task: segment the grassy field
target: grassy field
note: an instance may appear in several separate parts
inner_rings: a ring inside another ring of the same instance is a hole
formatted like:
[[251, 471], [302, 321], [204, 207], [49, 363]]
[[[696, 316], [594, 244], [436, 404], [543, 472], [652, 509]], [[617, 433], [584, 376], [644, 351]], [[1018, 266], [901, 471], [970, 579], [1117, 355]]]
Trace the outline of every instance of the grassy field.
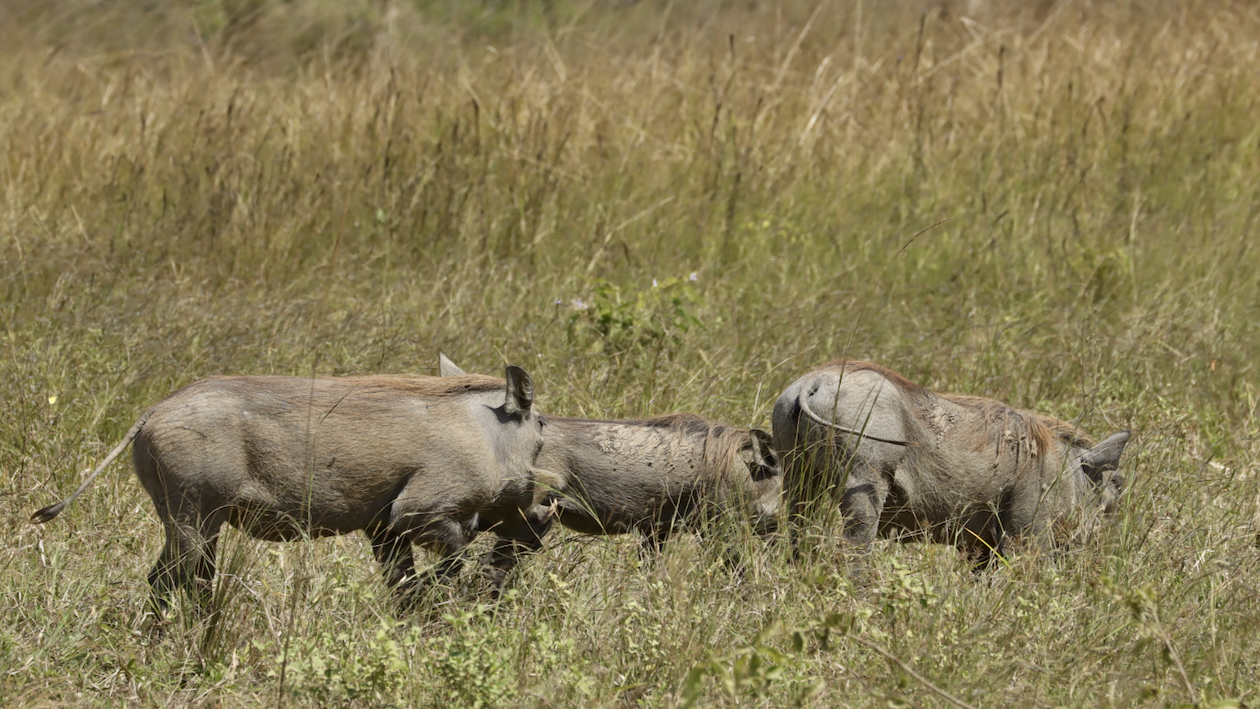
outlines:
[[[0, 706], [976, 706], [1257, 706], [1260, 701], [1260, 425], [1256, 371], [1260, 348], [1260, 11], [1244, 2], [769, 2], [350, 0], [12, 1], [0, 6], [0, 619]], [[196, 378], [225, 373], [435, 373], [439, 348], [469, 370], [495, 374], [514, 362], [532, 373], [544, 412], [616, 418], [687, 410], [742, 426], [766, 426], [776, 394], [811, 367], [842, 355], [876, 360], [931, 388], [991, 396], [1077, 422], [1097, 436], [1131, 427], [1122, 511], [1092, 539], [1056, 555], [1025, 553], [977, 581], [951, 548], [877, 544], [863, 584], [849, 581], [835, 528], [798, 564], [779, 545], [748, 541], [750, 569], [733, 575], [710, 545], [684, 539], [655, 560], [640, 560], [634, 540], [558, 535], [520, 570], [507, 597], [489, 607], [469, 574], [424, 616], [398, 622], [362, 536], [280, 545], [226, 532], [213, 619], [178, 611], [163, 638], [145, 622], [146, 574], [162, 542], [157, 516], [127, 463], [115, 464], [77, 505], [43, 528], [27, 524], [28, 514], [68, 493], [153, 401]]]

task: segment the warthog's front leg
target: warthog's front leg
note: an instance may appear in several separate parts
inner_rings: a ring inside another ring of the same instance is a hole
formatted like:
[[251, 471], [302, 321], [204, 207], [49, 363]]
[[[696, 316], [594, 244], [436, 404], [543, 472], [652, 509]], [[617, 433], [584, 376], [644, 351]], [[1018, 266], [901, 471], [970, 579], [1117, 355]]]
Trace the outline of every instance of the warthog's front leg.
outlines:
[[640, 559], [645, 562], [655, 559], [661, 554], [673, 531], [673, 524], [671, 520], [655, 521], [639, 525], [638, 529], [640, 533], [640, 544], [639, 549]]
[[537, 505], [529, 510], [521, 512], [518, 518], [506, 520], [492, 529], [498, 537], [492, 550], [484, 556], [481, 563], [483, 576], [491, 583], [495, 596], [500, 591], [512, 569], [517, 565], [521, 554], [537, 552], [543, 545], [542, 539], [551, 529], [555, 520], [554, 510], [548, 505]]
[[438, 562], [424, 576], [423, 583], [429, 585], [450, 578], [461, 570], [465, 562], [463, 551], [470, 544], [477, 534], [475, 514], [459, 519], [445, 517], [435, 520], [422, 528], [416, 535], [415, 540], [440, 557]]
[[854, 551], [869, 552], [878, 532], [880, 520], [889, 491], [889, 485], [878, 475], [850, 477], [848, 485], [842, 494], [839, 507], [843, 518], [844, 529], [843, 534], [845, 540]]
[[380, 524], [364, 530], [371, 541], [374, 556], [383, 567], [386, 583], [400, 599], [408, 599], [413, 592], [416, 582], [414, 559], [410, 538], [391, 530], [386, 524]]
[[[375, 526], [366, 531], [372, 540], [374, 554], [385, 568], [386, 580], [395, 590], [404, 612], [413, 610], [426, 589], [434, 583], [454, 575], [461, 569], [464, 563], [463, 551], [476, 535], [475, 515], [468, 515], [457, 518], [412, 514], [388, 524]], [[417, 542], [441, 557], [438, 563], [426, 572], [416, 574], [411, 546]]]
[[[965, 524], [959, 535], [957, 546], [965, 552], [972, 565], [973, 573], [978, 574], [992, 567], [997, 560], [1005, 557], [1007, 535], [1004, 528], [1007, 523], [1008, 516], [998, 511], [989, 511], [973, 515]], [[1004, 509], [1009, 507], [1004, 500], [1002, 504]]]

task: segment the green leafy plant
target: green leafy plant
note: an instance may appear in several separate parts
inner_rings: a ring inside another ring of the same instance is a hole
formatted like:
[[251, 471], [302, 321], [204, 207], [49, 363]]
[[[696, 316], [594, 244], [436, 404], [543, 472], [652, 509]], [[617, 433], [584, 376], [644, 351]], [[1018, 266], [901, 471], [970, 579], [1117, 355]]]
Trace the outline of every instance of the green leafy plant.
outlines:
[[441, 702], [478, 709], [511, 705], [518, 692], [513, 663], [513, 640], [500, 625], [496, 623], [485, 606], [469, 609], [458, 609], [442, 618], [450, 625], [449, 632], [426, 643], [420, 668], [434, 677], [436, 699]]
[[[349, 632], [323, 633], [293, 639], [287, 653], [276, 654], [275, 668], [268, 671], [268, 676], [278, 680], [283, 669], [290, 692], [299, 697], [308, 697], [325, 706], [347, 706], [367, 701], [376, 706], [407, 706], [401, 694], [414, 663], [414, 654], [424, 641], [418, 627], [400, 629], [396, 623], [382, 620], [368, 640], [354, 643]], [[271, 643], [254, 643], [260, 651], [275, 650]]]
[[700, 300], [694, 282], [684, 279], [670, 278], [659, 282], [655, 280], [649, 288], [627, 292], [613, 283], [599, 280], [594, 286], [588, 300], [576, 300], [571, 305], [573, 309], [568, 321], [569, 338], [576, 343], [583, 343], [591, 354], [622, 353], [634, 350], [668, 349], [676, 346], [691, 329], [702, 325], [695, 313]]

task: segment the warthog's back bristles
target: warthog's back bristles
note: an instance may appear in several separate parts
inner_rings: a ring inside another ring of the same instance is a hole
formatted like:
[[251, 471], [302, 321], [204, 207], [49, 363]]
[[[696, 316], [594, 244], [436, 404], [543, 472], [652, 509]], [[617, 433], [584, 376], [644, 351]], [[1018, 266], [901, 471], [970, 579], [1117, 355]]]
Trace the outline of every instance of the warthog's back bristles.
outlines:
[[701, 440], [702, 452], [700, 476], [709, 481], [724, 479], [738, 459], [738, 452], [752, 440], [750, 430], [710, 421], [692, 413], [672, 413], [641, 419], [589, 419], [553, 416], [546, 417], [543, 424], [569, 422], [588, 425], [609, 424], [618, 426], [669, 429], [689, 438]]
[[[470, 393], [502, 390], [506, 385], [505, 379], [473, 374], [453, 377], [437, 377], [413, 375], [374, 375], [350, 377], [318, 377], [318, 381], [344, 387], [350, 387], [363, 394], [370, 394], [375, 391], [399, 392], [424, 397], [438, 397], [457, 396]], [[176, 394], [186, 391], [193, 387], [212, 386], [228, 383], [246, 390], [265, 389], [277, 381], [294, 379], [278, 375], [251, 375], [247, 376], [227, 376], [211, 377], [195, 382]]]
[[825, 365], [822, 369], [840, 369], [845, 374], [863, 371], [873, 372], [885, 378], [913, 400], [922, 401], [934, 396], [971, 409], [977, 412], [984, 434], [977, 442], [977, 446], [995, 445], [999, 447], [1009, 428], [1015, 435], [1015, 439], [1023, 449], [1019, 454], [1024, 462], [1036, 462], [1037, 458], [1052, 450], [1055, 441], [1089, 448], [1093, 445], [1091, 439], [1071, 424], [1050, 416], [1016, 409], [1002, 402], [986, 397], [932, 392], [916, 384], [887, 368], [871, 362], [841, 359]]

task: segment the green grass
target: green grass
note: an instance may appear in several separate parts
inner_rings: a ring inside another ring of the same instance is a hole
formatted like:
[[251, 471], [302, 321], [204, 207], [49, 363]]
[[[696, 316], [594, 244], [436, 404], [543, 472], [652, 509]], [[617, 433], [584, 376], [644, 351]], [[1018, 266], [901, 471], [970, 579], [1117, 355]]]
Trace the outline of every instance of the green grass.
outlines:
[[[1260, 702], [1260, 494], [1256, 367], [1260, 351], [1260, 260], [1251, 238], [1260, 215], [1260, 13], [1244, 3], [920, 3], [530, 2], [182, 0], [166, 3], [24, 0], [0, 11], [0, 535], [0, 704], [16, 706], [789, 706], [948, 706], [938, 690], [973, 706], [1178, 706]], [[684, 539], [655, 562], [641, 562], [633, 541], [557, 534], [495, 609], [478, 603], [469, 577], [428, 616], [397, 623], [363, 538], [269, 545], [227, 532], [213, 622], [177, 611], [165, 637], [153, 637], [141, 616], [162, 533], [147, 496], [122, 462], [54, 523], [34, 528], [26, 517], [70, 491], [151, 403], [184, 384], [217, 373], [435, 373], [439, 347], [468, 370], [497, 374], [506, 361], [532, 373], [544, 412], [608, 418], [688, 410], [739, 425], [764, 425], [778, 391], [815, 365], [843, 355], [874, 359], [929, 387], [990, 396], [1075, 421], [1096, 435], [1132, 427], [1122, 511], [1095, 538], [1060, 555], [1025, 553], [977, 582], [950, 548], [877, 544], [863, 585], [848, 581], [836, 528], [799, 564], [780, 547], [749, 541], [751, 568], [733, 576], [711, 546]]]

